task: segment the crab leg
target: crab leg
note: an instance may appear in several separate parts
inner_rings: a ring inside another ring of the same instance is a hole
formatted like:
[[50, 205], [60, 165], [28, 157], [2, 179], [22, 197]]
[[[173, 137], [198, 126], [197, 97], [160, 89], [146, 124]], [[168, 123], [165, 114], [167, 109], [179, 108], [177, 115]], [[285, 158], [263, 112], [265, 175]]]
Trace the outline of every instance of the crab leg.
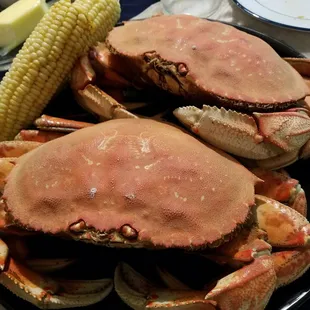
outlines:
[[90, 305], [98, 302], [105, 298], [112, 290], [112, 280], [108, 279], [89, 281], [83, 281], [67, 282], [61, 281], [57, 282], [47, 277], [43, 277], [37, 273], [31, 270], [26, 268], [10, 258], [5, 269], [0, 275], [0, 283], [18, 296], [27, 301], [42, 309], [56, 309], [78, 307]]
[[96, 77], [96, 74], [91, 65], [88, 55], [83, 55], [85, 56], [80, 57], [76, 63], [72, 71], [71, 76], [71, 80], [70, 82], [72, 89], [77, 90], [83, 89], [87, 85], [94, 82]]
[[[295, 248], [272, 253], [271, 258], [274, 262], [274, 266], [277, 277], [277, 287], [283, 286], [292, 282], [304, 274], [304, 273], [310, 266], [310, 226], [308, 220], [295, 210], [272, 199], [260, 195], [256, 195], [256, 208], [254, 208], [254, 217], [257, 221], [259, 229], [254, 226], [250, 229], [244, 229], [234, 238], [229, 242], [215, 249], [214, 253], [208, 253], [203, 255], [221, 264], [228, 264], [235, 268], [239, 268], [244, 265], [271, 251], [270, 243], [273, 247], [289, 248]], [[268, 244], [263, 240], [268, 240]], [[282, 230], [282, 234], [278, 233]]]
[[[107, 49], [104, 43], [100, 43], [96, 46], [91, 48], [89, 53], [81, 57], [76, 63], [72, 71], [71, 76], [71, 82], [70, 82], [72, 89], [76, 90], [80, 90], [85, 88], [89, 84], [99, 83], [102, 86], [108, 86], [116, 88], [123, 88], [131, 85], [131, 83], [121, 76], [115, 69], [121, 70], [123, 66], [120, 63], [120, 59], [116, 57]], [[99, 77], [96, 73], [93, 66], [99, 70], [96, 71], [100, 72]]]
[[0, 144], [0, 192], [2, 193], [5, 185], [5, 181], [10, 172], [14, 166], [15, 162], [16, 162], [17, 158], [30, 151], [40, 146], [43, 143], [31, 141], [2, 141]]
[[62, 258], [58, 258], [54, 259], [28, 259], [26, 262], [28, 267], [32, 270], [41, 273], [49, 273], [64, 269], [72, 264], [76, 261], [76, 259]]
[[80, 105], [87, 110], [99, 116], [102, 121], [105, 120], [117, 118], [136, 118], [138, 117], [126, 110], [126, 107], [120, 104], [113, 98], [102, 90], [97, 87], [93, 85], [89, 84], [83, 89], [75, 92], [75, 97]]
[[94, 125], [94, 124], [90, 123], [71, 120], [44, 115], [35, 120], [34, 125], [40, 130], [22, 130], [15, 136], [14, 141], [33, 141], [43, 143], [56, 139], [76, 130], [80, 129]]
[[[42, 309], [58, 309], [84, 306], [96, 303], [106, 297], [112, 289], [112, 280], [108, 279], [89, 281], [82, 280], [70, 281], [66, 281], [62, 280], [56, 281], [51, 278], [43, 276], [36, 272], [20, 264], [11, 257], [9, 257], [9, 249], [6, 243], [0, 239], [0, 283], [11, 291], [16, 295]], [[68, 260], [67, 264], [71, 262]]]
[[189, 287], [179, 280], [177, 279], [173, 276], [166, 270], [162, 268], [157, 267], [157, 271], [161, 279], [168, 288], [175, 290], [190, 290], [190, 287]]
[[[50, 272], [64, 268], [72, 263], [73, 259], [32, 260], [28, 261], [29, 268], [20, 264], [11, 256], [15, 254], [17, 257], [25, 259], [27, 254], [27, 250], [22, 242], [18, 244], [12, 235], [5, 242], [0, 238], [0, 283], [16, 295], [42, 309], [55, 309], [80, 307], [90, 305], [98, 302], [105, 298], [111, 291], [113, 287], [113, 282], [111, 279], [87, 280], [54, 280], [50, 277], [44, 276], [34, 270], [35, 269], [45, 272]], [[5, 216], [5, 212], [3, 208], [3, 202], [0, 206], [1, 215], [0, 218], [0, 227], [2, 231], [9, 231], [14, 233], [14, 225], [10, 225]], [[22, 230], [21, 235], [26, 234]], [[9, 248], [12, 255], [9, 256]]]
[[[120, 59], [110, 52], [104, 43], [100, 43], [96, 46], [91, 48], [90, 52], [79, 59], [73, 70], [70, 84], [78, 103], [86, 110], [99, 116], [101, 121], [116, 118], [136, 118], [136, 116], [127, 110], [134, 108], [136, 105], [130, 104], [126, 107], [117, 101], [124, 102], [124, 96], [121, 90], [133, 85], [128, 80], [121, 75], [127, 64], [123, 64]], [[138, 106], [145, 106], [145, 103], [138, 103]], [[95, 84], [100, 86], [98, 88]]]
[[4, 142], [0, 142], [0, 158], [6, 158], [19, 157], [24, 154], [27, 153], [37, 147], [41, 145], [42, 143], [30, 141], [2, 141]]
[[122, 264], [118, 266], [115, 274], [115, 288], [120, 297], [131, 307], [138, 310], [143, 309], [163, 309], [169, 307], [169, 309], [217, 309], [226, 310], [235, 309], [254, 310], [263, 309], [268, 302], [274, 290], [276, 283], [276, 277], [273, 265], [273, 261], [270, 255], [263, 255], [255, 260], [254, 262], [219, 280], [210, 292], [203, 291], [160, 289], [156, 288], [148, 281], [126, 264]]
[[201, 291], [183, 290], [160, 289], [156, 287], [128, 265], [124, 263], [122, 263], [117, 266], [114, 279], [116, 292], [125, 303], [135, 310], [152, 309], [163, 309], [170, 308], [168, 309], [189, 310], [194, 309], [205, 310], [215, 310], [215, 304], [211, 301], [205, 300], [205, 293]]
[[16, 136], [14, 139], [14, 140], [19, 141], [32, 141], [44, 143], [58, 138], [66, 134], [65, 133], [48, 131], [36, 130], [21, 130]]
[[5, 181], [10, 172], [14, 166], [15, 162], [16, 162], [17, 158], [28, 152], [41, 145], [43, 143], [31, 141], [4, 141], [0, 143], [0, 192], [2, 193], [5, 185]]
[[277, 288], [291, 283], [300, 277], [309, 269], [310, 265], [310, 248], [299, 248], [292, 250], [288, 251], [284, 251], [273, 253], [272, 256], [274, 263], [275, 269], [277, 276]]
[[7, 177], [13, 168], [14, 167], [14, 163], [17, 158], [0, 158], [0, 193], [3, 193], [4, 188], [5, 184], [5, 181]]
[[76, 131], [76, 130], [92, 126], [95, 124], [90, 123], [71, 120], [64, 119], [62, 118], [54, 117], [46, 115], [42, 115], [41, 117], [35, 120], [34, 124], [37, 128], [45, 130], [54, 131], [65, 132], [69, 133], [70, 132]]

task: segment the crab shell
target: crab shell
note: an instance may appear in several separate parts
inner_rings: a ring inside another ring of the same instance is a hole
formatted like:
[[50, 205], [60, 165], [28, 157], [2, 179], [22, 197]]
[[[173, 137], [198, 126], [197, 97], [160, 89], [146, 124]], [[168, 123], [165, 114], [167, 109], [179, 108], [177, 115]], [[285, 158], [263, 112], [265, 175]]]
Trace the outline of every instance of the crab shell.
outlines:
[[203, 100], [210, 99], [210, 95], [221, 100], [222, 105], [258, 110], [285, 108], [295, 104], [299, 100], [305, 98], [309, 93], [308, 87], [297, 71], [285, 61], [266, 43], [261, 39], [238, 30], [231, 26], [216, 22], [209, 21], [188, 15], [177, 15], [175, 16], [159, 16], [141, 21], [127, 22], [124, 26], [114, 28], [109, 34], [106, 41], [107, 46], [112, 53], [120, 56], [120, 61], [127, 63], [131, 80], [136, 76], [142, 74], [142, 79], [151, 81], [162, 88], [176, 94]]
[[16, 223], [23, 228], [55, 234], [65, 234], [80, 240], [112, 245], [127, 243], [134, 246], [195, 248], [221, 242], [246, 220], [249, 213], [250, 206], [254, 205], [254, 186], [260, 180], [232, 158], [203, 144], [191, 136], [172, 126], [151, 120], [135, 119], [121, 119], [108, 121], [76, 132], [49, 142], [22, 156], [8, 177], [3, 196], [7, 210]]

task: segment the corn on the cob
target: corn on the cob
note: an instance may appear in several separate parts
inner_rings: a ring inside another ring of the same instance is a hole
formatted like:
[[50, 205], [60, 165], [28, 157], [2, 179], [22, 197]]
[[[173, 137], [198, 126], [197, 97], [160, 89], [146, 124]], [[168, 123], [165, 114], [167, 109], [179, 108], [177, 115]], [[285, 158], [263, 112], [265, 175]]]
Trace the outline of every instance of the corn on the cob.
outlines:
[[44, 16], [31, 34], [14, 60], [11, 67], [0, 84], [0, 141], [12, 139], [21, 129], [30, 125], [41, 113], [53, 95], [68, 75], [76, 60], [92, 45], [98, 41], [102, 41], [115, 24], [119, 18], [120, 12], [119, 0], [77, 0], [73, 2], [69, 0], [61, 0], [54, 4]]

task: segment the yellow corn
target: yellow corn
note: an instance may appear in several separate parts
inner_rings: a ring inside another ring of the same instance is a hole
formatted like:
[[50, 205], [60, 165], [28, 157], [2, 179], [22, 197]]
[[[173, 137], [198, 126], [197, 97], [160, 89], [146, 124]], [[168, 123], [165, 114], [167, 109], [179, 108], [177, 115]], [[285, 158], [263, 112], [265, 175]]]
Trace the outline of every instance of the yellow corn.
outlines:
[[41, 113], [51, 98], [69, 74], [75, 62], [87, 49], [98, 41], [104, 40], [107, 34], [113, 27], [119, 18], [120, 14], [120, 7], [119, 0], [78, 0], [74, 1], [68, 0], [61, 0], [54, 4], [41, 20], [31, 34], [14, 60], [10, 69], [6, 74], [0, 85], [0, 141], [12, 139], [21, 129], [29, 126]]

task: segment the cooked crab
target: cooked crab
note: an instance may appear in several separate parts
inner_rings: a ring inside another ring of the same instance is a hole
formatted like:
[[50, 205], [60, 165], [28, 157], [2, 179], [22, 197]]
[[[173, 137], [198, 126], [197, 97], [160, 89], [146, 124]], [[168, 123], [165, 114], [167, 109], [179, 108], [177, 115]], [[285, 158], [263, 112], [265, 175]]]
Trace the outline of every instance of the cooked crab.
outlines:
[[[260, 39], [222, 23], [209, 21], [186, 15], [160, 16], [141, 21], [128, 22], [123, 26], [114, 28], [109, 34], [105, 43], [100, 43], [78, 62], [73, 72], [71, 84], [80, 103], [87, 108], [107, 118], [134, 117], [127, 110], [94, 85], [106, 87], [107, 92], [112, 87], [132, 85], [139, 88], [155, 85], [174, 94], [183, 96], [195, 105], [177, 108], [173, 113], [182, 123], [209, 143], [232, 154], [254, 160], [260, 166], [276, 169], [290, 164], [299, 158], [309, 156], [306, 145], [310, 137], [310, 122], [309, 111], [304, 101], [310, 91], [307, 82], [293, 67], [303, 75], [310, 75], [310, 62], [305, 59], [290, 59], [284, 60], [266, 43]], [[109, 106], [109, 114], [104, 111]], [[204, 109], [198, 109], [202, 104]]]
[[[34, 122], [35, 129], [23, 129], [15, 136], [14, 141], [28, 141], [44, 143], [45, 142], [56, 139], [74, 131], [94, 125], [93, 123], [72, 120], [55, 117], [43, 114], [37, 119]], [[24, 145], [21, 142], [20, 145]], [[3, 144], [6, 145], [6, 143]]]
[[[305, 217], [293, 209], [264, 196], [255, 196], [255, 188], [261, 180], [228, 155], [202, 143], [193, 137], [172, 126], [151, 120], [135, 119], [113, 120], [83, 129], [41, 145], [15, 160], [4, 187], [1, 229], [4, 237], [16, 233], [44, 233], [50, 235], [115, 247], [141, 247], [155, 249], [178, 248], [185, 250], [219, 249], [203, 255], [211, 255], [222, 261], [223, 256], [232, 257], [226, 261], [242, 261], [246, 266], [238, 265], [239, 270], [218, 281], [216, 286], [208, 291], [197, 292], [189, 290], [162, 290], [148, 296], [133, 292], [124, 279], [119, 268], [116, 274], [116, 291], [133, 309], [163, 308], [168, 304], [175, 306], [203, 307], [225, 309], [263, 309], [276, 287], [290, 282], [301, 276], [309, 266], [309, 224]], [[110, 290], [109, 281], [94, 285], [100, 292], [94, 292], [94, 287], [81, 289], [83, 297], [75, 296], [66, 283], [57, 284], [50, 279], [25, 267], [21, 258], [8, 256], [9, 245], [2, 241], [0, 282], [19, 296], [40, 307], [58, 308], [62, 306], [81, 305], [104, 297]], [[271, 245], [289, 249], [271, 254]], [[293, 186], [284, 186], [291, 193], [301, 190], [292, 182]], [[133, 283], [133, 289], [137, 288], [138, 277]], [[62, 294], [62, 290], [69, 290], [70, 294]], [[265, 193], [265, 188], [258, 189], [260, 193]]]

